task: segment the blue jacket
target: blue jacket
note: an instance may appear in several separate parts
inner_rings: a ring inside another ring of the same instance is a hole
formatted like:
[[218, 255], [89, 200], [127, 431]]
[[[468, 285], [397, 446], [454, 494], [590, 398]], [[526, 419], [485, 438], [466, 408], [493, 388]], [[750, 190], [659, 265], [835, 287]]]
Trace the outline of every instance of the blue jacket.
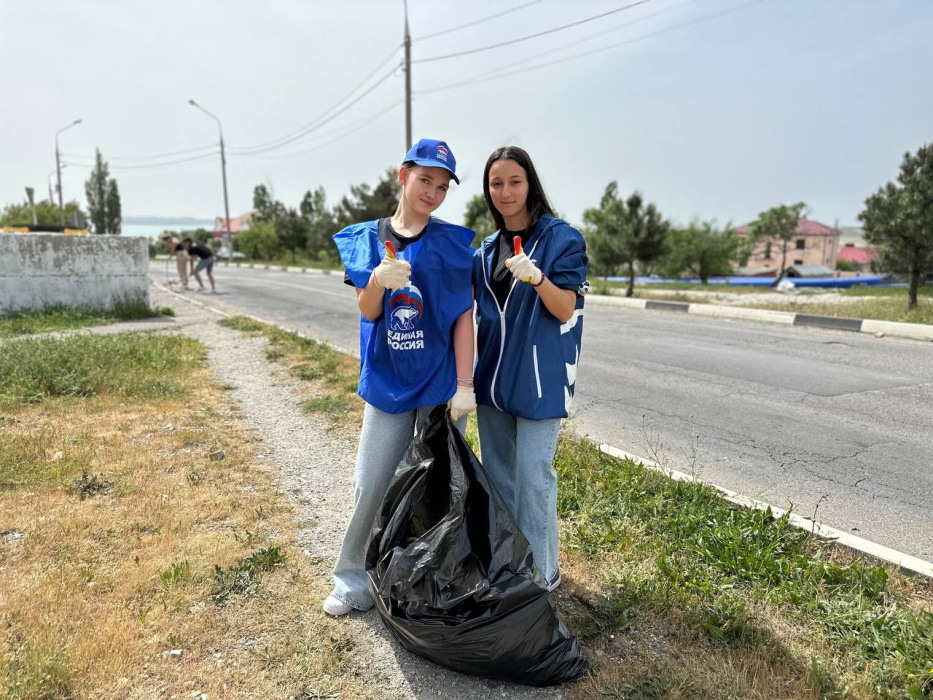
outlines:
[[[502, 310], [487, 283], [491, 277], [494, 254], [498, 241], [498, 232], [485, 240], [474, 255], [473, 278], [475, 289], [478, 356], [474, 379], [477, 403], [492, 406], [508, 413], [532, 420], [567, 417], [571, 406], [582, 339], [584, 297], [578, 293], [573, 317], [566, 323], [562, 323], [546, 309], [537, 292], [528, 283], [514, 282]], [[588, 261], [585, 242], [581, 234], [563, 220], [544, 214], [523, 249], [555, 286], [577, 292], [586, 279]]]
[[[471, 241], [475, 234], [471, 230], [432, 218], [423, 236], [398, 253], [399, 258], [411, 262], [411, 285], [404, 290], [387, 290], [384, 294], [384, 312], [373, 322], [361, 316], [360, 327], [361, 368], [359, 394], [365, 401], [385, 412], [394, 414], [447, 402], [455, 394], [457, 374], [452, 339], [453, 325], [457, 318], [472, 307], [471, 288]], [[386, 253], [378, 234], [378, 220], [347, 227], [334, 236], [346, 273], [357, 288], [365, 288], [373, 271]]]

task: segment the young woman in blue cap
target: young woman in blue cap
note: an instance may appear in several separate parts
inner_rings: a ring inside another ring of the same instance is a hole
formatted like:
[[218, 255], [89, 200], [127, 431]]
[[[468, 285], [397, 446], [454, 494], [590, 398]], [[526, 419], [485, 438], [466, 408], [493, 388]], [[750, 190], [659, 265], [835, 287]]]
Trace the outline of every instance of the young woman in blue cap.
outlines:
[[450, 402], [452, 420], [457, 421], [475, 409], [473, 382], [474, 345], [471, 280], [473, 231], [430, 217], [446, 197], [450, 180], [457, 181], [454, 156], [445, 142], [425, 139], [412, 146], [397, 173], [403, 190], [394, 216], [349, 226], [334, 236], [346, 273], [345, 281], [355, 287], [361, 313], [360, 334], [361, 371], [358, 392], [366, 403], [354, 475], [354, 508], [334, 571], [334, 590], [322, 605], [325, 612], [334, 616], [371, 608], [374, 602], [368, 591], [365, 564], [367, 539], [394, 472], [413, 438], [416, 409]]
[[552, 590], [561, 581], [558, 564], [557, 477], [552, 465], [561, 419], [569, 415], [582, 339], [583, 296], [586, 292], [587, 259], [585, 241], [579, 232], [564, 221], [555, 217], [528, 153], [518, 147], [496, 149], [485, 164], [483, 185], [486, 202], [499, 230], [484, 241], [474, 256], [473, 282], [475, 286], [478, 356], [475, 370], [477, 415], [482, 461], [530, 544], [537, 564]]

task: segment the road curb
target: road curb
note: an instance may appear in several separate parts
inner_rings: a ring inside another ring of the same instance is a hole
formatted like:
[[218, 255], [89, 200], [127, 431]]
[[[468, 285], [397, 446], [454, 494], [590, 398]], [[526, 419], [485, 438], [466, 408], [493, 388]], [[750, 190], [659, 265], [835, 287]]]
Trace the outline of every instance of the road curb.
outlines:
[[587, 304], [654, 311], [682, 313], [700, 316], [754, 321], [784, 325], [802, 326], [888, 336], [916, 340], [933, 341], [933, 325], [817, 315], [783, 311], [687, 302], [662, 301], [591, 294], [587, 296]]
[[[903, 572], [933, 578], [933, 563], [915, 557], [840, 530], [806, 517], [790, 512], [787, 520], [794, 526], [806, 531], [815, 537], [832, 542], [836, 545], [858, 555], [862, 555], [891, 565]], [[620, 459], [629, 459], [646, 467], [663, 473], [673, 479], [680, 481], [702, 483], [718, 491], [728, 501], [744, 508], [752, 508], [765, 511], [769, 508], [776, 517], [781, 517], [789, 511], [768, 503], [744, 496], [723, 487], [704, 481], [684, 472], [664, 467], [653, 461], [627, 452], [606, 443], [597, 444], [598, 449], [605, 454]]]

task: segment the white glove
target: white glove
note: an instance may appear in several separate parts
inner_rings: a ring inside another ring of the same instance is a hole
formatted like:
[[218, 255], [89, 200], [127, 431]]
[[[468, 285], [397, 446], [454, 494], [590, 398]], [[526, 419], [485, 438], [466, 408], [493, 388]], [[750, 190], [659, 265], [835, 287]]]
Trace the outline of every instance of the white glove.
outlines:
[[410, 285], [410, 273], [411, 269], [409, 261], [394, 259], [386, 256], [374, 270], [373, 275], [378, 286], [389, 289], [402, 289]]
[[458, 421], [461, 417], [467, 415], [476, 409], [476, 403], [473, 389], [468, 387], [458, 386], [455, 394], [449, 402], [450, 414], [451, 420], [454, 422]]
[[525, 253], [521, 253], [506, 260], [505, 264], [515, 278], [521, 281], [536, 284], [540, 282], [543, 274], [533, 261], [529, 259]]

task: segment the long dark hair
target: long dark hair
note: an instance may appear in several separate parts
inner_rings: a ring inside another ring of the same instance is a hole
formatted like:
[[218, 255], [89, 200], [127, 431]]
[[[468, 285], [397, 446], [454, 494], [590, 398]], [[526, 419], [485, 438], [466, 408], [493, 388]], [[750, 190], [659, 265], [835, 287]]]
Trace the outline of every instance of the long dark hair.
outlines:
[[543, 214], [553, 214], [552, 209], [530, 157], [526, 151], [521, 148], [513, 146], [497, 148], [489, 157], [485, 166], [483, 178], [483, 189], [486, 202], [498, 230], [506, 230], [504, 219], [493, 203], [490, 193], [489, 180], [490, 169], [495, 162], [502, 159], [511, 159], [524, 169], [529, 184], [526, 206], [529, 216], [528, 224], [525, 230], [532, 230]]

